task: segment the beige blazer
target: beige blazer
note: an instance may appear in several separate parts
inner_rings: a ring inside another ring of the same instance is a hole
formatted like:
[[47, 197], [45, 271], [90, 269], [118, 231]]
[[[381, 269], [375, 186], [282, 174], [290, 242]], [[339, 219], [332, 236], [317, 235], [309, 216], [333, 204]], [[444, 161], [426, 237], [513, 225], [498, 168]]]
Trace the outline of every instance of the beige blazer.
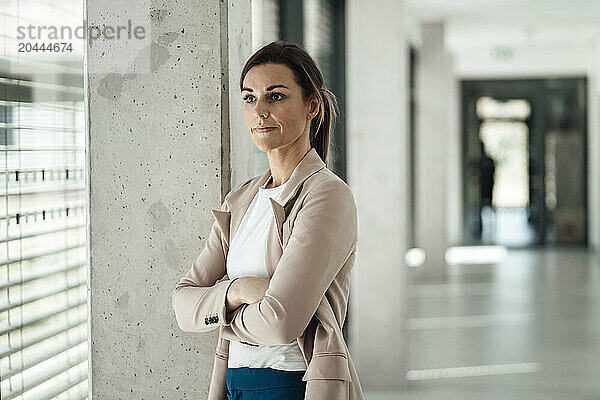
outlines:
[[263, 345], [298, 343], [307, 365], [303, 380], [307, 382], [305, 398], [311, 400], [364, 400], [361, 386], [342, 333], [347, 307], [351, 270], [354, 264], [358, 235], [357, 210], [352, 192], [345, 182], [327, 168], [314, 148], [311, 148], [297, 165], [281, 195], [281, 204], [270, 198], [274, 219], [268, 234], [265, 259], [271, 282], [262, 300], [252, 304], [244, 304], [232, 312], [226, 313], [226, 293], [233, 280], [214, 283], [226, 274], [226, 260], [230, 242], [259, 187], [265, 184], [270, 175], [270, 170], [243, 183], [226, 195], [220, 210], [212, 209], [215, 220], [204, 248], [185, 277], [178, 282], [172, 293], [172, 302], [179, 328], [187, 332], [205, 332], [220, 328], [208, 400], [226, 400], [226, 373], [229, 344], [231, 340]]

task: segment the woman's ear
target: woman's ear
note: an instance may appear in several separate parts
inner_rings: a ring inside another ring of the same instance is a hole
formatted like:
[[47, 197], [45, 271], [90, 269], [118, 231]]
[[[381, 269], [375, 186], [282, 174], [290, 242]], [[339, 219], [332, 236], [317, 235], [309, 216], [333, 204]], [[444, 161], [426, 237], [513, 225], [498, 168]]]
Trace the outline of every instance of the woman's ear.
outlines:
[[309, 106], [307, 115], [307, 119], [312, 119], [317, 115], [318, 115], [320, 108], [320, 101], [314, 92], [309, 101]]

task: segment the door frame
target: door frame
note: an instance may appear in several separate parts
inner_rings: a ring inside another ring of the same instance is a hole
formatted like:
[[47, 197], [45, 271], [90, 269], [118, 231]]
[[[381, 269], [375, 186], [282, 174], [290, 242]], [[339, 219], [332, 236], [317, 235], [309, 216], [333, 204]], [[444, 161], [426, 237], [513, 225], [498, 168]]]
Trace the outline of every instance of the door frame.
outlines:
[[[588, 185], [588, 161], [587, 149], [588, 123], [587, 119], [588, 109], [587, 87], [588, 81], [586, 76], [567, 77], [481, 80], [477, 79], [464, 79], [460, 81], [462, 125], [461, 133], [462, 168], [462, 201], [463, 243], [470, 244], [476, 241], [468, 228], [469, 217], [468, 180], [466, 174], [469, 161], [469, 144], [470, 136], [479, 131], [480, 122], [476, 116], [475, 103], [479, 97], [488, 96], [498, 99], [524, 99], [530, 102], [532, 109], [528, 122], [529, 132], [529, 158], [530, 208], [534, 221], [533, 223], [536, 234], [535, 242], [530, 246], [546, 245], [547, 213], [545, 202], [546, 185], [544, 180], [545, 162], [544, 164], [545, 146], [544, 134], [548, 127], [548, 121], [545, 117], [548, 107], [546, 102], [547, 94], [550, 90], [571, 85], [575, 88], [583, 83], [584, 90], [584, 109], [581, 118], [583, 130], [584, 159], [584, 207], [585, 213], [584, 226], [585, 237], [582, 245], [588, 246], [589, 240]], [[539, 168], [539, 172], [531, 172], [532, 168]]]

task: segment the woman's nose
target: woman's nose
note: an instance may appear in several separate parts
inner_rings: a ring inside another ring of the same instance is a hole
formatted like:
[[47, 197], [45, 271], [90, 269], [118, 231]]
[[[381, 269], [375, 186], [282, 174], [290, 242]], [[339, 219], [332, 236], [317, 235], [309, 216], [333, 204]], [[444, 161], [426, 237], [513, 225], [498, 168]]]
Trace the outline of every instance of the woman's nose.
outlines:
[[264, 102], [260, 100], [258, 100], [254, 110], [255, 117], [259, 119], [264, 118], [264, 119], [268, 118], [269, 114], [268, 108]]

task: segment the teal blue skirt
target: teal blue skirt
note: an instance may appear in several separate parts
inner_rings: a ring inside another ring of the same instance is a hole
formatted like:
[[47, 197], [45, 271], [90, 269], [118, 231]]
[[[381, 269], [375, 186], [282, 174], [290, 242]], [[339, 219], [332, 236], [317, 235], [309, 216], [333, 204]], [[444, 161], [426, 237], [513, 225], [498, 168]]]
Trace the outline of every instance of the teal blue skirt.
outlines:
[[226, 368], [227, 400], [304, 400], [306, 386], [306, 382], [301, 380], [306, 371], [287, 371], [268, 368], [256, 368], [243, 367], [239, 368]]

